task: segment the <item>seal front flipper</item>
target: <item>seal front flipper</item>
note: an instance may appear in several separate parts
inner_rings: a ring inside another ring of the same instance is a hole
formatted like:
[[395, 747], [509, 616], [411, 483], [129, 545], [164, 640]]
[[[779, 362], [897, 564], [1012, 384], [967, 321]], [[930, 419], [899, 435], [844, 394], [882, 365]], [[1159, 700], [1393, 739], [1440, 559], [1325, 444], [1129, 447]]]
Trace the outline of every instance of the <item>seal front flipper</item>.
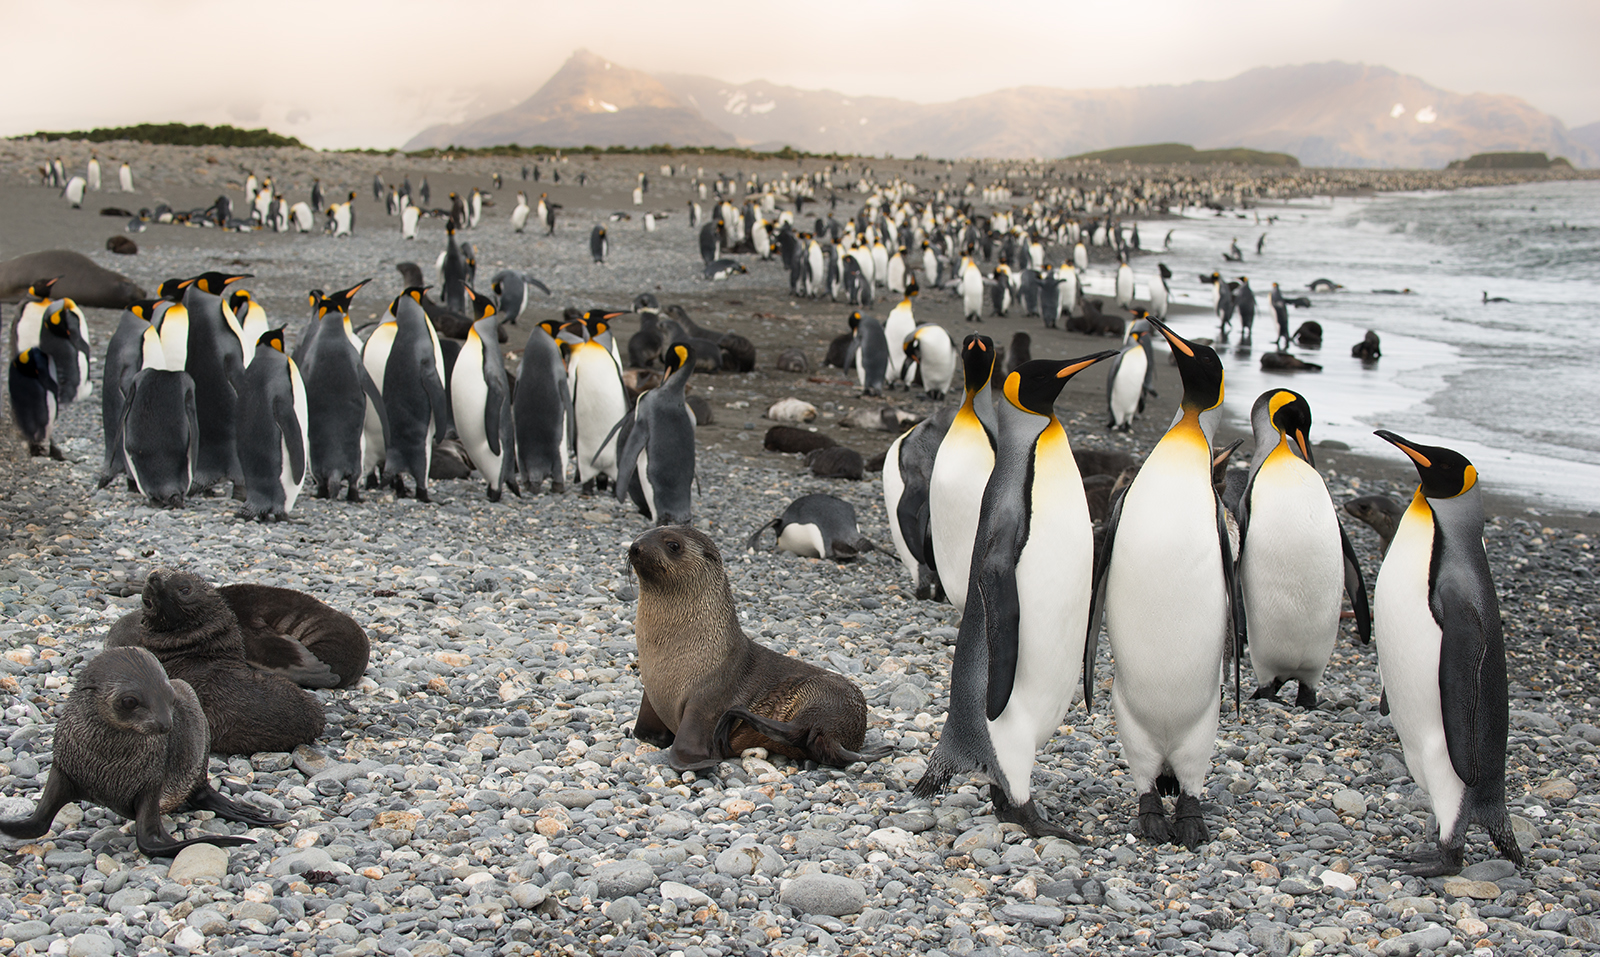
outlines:
[[30, 839], [40, 837], [48, 832], [55, 816], [65, 805], [87, 799], [81, 789], [65, 774], [53, 767], [48, 776], [45, 788], [36, 805], [34, 812], [27, 819], [0, 821], [0, 831], [13, 838]]
[[234, 822], [263, 827], [277, 827], [291, 822], [286, 820], [275, 818], [263, 810], [229, 799], [216, 790], [208, 783], [204, 783], [187, 799], [187, 805], [190, 809], [211, 811], [220, 818]]
[[142, 853], [149, 857], [173, 857], [183, 848], [197, 844], [209, 844], [220, 847], [249, 845], [257, 843], [253, 839], [240, 836], [224, 835], [210, 835], [200, 838], [177, 840], [166, 829], [161, 817], [161, 804], [162, 792], [159, 785], [148, 789], [138, 796], [135, 807], [136, 843]]
[[668, 763], [677, 771], [701, 770], [717, 766], [728, 754], [718, 753], [715, 737], [720, 716], [711, 712], [703, 701], [691, 701], [685, 709], [668, 753]]
[[639, 715], [634, 724], [633, 735], [636, 739], [664, 750], [673, 746], [675, 734], [668, 728], [656, 712], [647, 694], [642, 694]]

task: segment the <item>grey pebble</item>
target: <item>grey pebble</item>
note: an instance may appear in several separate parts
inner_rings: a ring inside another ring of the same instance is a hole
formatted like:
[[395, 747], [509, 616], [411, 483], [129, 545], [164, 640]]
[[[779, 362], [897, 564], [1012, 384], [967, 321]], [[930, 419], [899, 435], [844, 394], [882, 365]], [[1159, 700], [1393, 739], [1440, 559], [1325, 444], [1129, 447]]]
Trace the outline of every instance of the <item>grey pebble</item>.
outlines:
[[800, 912], [810, 914], [824, 914], [835, 917], [858, 913], [866, 906], [867, 893], [860, 881], [839, 875], [808, 873], [795, 878], [784, 885], [780, 897], [782, 902]]

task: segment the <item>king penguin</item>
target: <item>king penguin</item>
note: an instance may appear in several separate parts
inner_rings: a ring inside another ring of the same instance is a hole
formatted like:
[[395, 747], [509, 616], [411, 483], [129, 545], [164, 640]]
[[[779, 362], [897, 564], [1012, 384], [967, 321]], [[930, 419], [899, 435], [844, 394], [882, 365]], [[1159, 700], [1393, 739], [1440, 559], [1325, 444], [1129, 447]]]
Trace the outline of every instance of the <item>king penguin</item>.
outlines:
[[[315, 482], [314, 497], [331, 499], [344, 485], [348, 502], [361, 502], [358, 482], [372, 467], [387, 446], [385, 401], [376, 381], [362, 361], [362, 346], [351, 328], [348, 308], [356, 292], [371, 280], [366, 280], [350, 289], [317, 299], [315, 325], [302, 351], [299, 365], [309, 399], [309, 468]], [[367, 417], [376, 418], [376, 435], [369, 435]]]
[[1438, 823], [1438, 859], [1422, 862], [1412, 872], [1427, 877], [1458, 872], [1463, 862], [1466, 831], [1473, 822], [1484, 825], [1502, 855], [1519, 866], [1525, 863], [1506, 809], [1505, 757], [1509, 722], [1506, 665], [1500, 611], [1484, 545], [1484, 513], [1476, 468], [1464, 457], [1451, 449], [1417, 444], [1388, 431], [1376, 432], [1412, 459], [1421, 480], [1384, 559], [1376, 582], [1373, 607], [1378, 657], [1393, 724], [1403, 746], [1407, 767], [1414, 781], [1427, 792]]
[[1093, 565], [1092, 528], [1080, 475], [1067, 436], [1052, 407], [1069, 378], [1115, 352], [1103, 352], [1078, 359], [1028, 361], [1005, 378], [994, 469], [983, 492], [964, 609], [951, 671], [950, 710], [926, 773], [913, 792], [927, 798], [946, 785], [955, 772], [972, 772], [987, 780], [997, 819], [1020, 825], [1032, 836], [1068, 836], [1066, 831], [1043, 820], [1029, 788], [1035, 756], [1057, 730], [1082, 678], [1086, 706], [1092, 706], [1092, 659], [1086, 657]]
[[[1209, 838], [1199, 802], [1216, 737], [1223, 662], [1231, 644], [1236, 657], [1241, 634], [1236, 633], [1237, 592], [1222, 503], [1213, 488], [1211, 438], [1223, 401], [1223, 367], [1213, 349], [1181, 338], [1159, 320], [1149, 320], [1171, 345], [1184, 386], [1184, 395], [1171, 427], [1151, 452], [1105, 523], [1105, 539], [1096, 563], [1097, 612], [1089, 619], [1091, 658], [1102, 607], [1116, 666], [1112, 694], [1118, 734], [1139, 798], [1139, 823], [1144, 836], [1157, 844], [1175, 841], [1193, 848]], [[1165, 817], [1161, 794], [1179, 793], [1173, 823]]]
[[169, 304], [163, 300], [142, 300], [130, 304], [120, 317], [118, 326], [108, 343], [106, 355], [102, 367], [101, 400], [102, 425], [105, 451], [101, 472], [97, 479], [97, 488], [104, 488], [125, 471], [121, 432], [123, 407], [126, 393], [142, 364], [144, 332]]
[[1110, 368], [1107, 385], [1107, 398], [1110, 420], [1107, 427], [1126, 431], [1130, 430], [1132, 417], [1144, 411], [1146, 396], [1154, 393], [1151, 387], [1154, 375], [1153, 349], [1150, 340], [1151, 332], [1144, 328], [1136, 328], [1130, 335], [1130, 340]]
[[904, 357], [905, 344], [917, 326], [913, 311], [913, 299], [917, 293], [914, 285], [903, 296], [902, 300], [890, 312], [883, 325], [889, 357], [885, 378], [886, 383], [909, 385], [909, 380], [902, 375], [910, 369], [903, 369], [901, 361]]
[[935, 401], [943, 401], [956, 365], [957, 351], [949, 335], [942, 327], [932, 323], [917, 325], [902, 346], [904, 362], [897, 378], [908, 384], [914, 378], [913, 365], [918, 369], [925, 394]]
[[691, 492], [695, 477], [695, 424], [686, 405], [686, 383], [695, 370], [688, 345], [680, 342], [670, 347], [663, 356], [668, 375], [662, 385], [642, 394], [624, 427], [615, 495], [620, 501], [636, 484], [641, 512], [649, 516], [656, 525], [691, 524]]
[[[579, 479], [583, 493], [591, 495], [597, 486], [605, 488], [605, 480], [614, 481], [618, 475], [617, 448], [614, 429], [628, 412], [626, 395], [618, 362], [611, 352], [583, 322], [569, 322], [563, 329], [581, 338], [570, 346], [568, 369], [574, 415], [574, 436]], [[618, 314], [594, 314], [597, 329], [604, 330], [604, 322]]]
[[444, 360], [438, 337], [421, 304], [426, 287], [411, 287], [394, 300], [389, 307], [389, 318], [370, 335], [363, 352], [363, 364], [380, 390], [390, 426], [382, 473], [392, 482], [397, 498], [408, 495], [401, 473], [408, 472], [413, 476], [416, 498], [421, 502], [430, 502], [427, 483], [434, 439], [455, 433], [443, 379]]
[[470, 328], [454, 365], [450, 380], [451, 405], [459, 437], [473, 464], [486, 479], [488, 500], [499, 502], [506, 487], [520, 498], [521, 492], [516, 480], [515, 437], [511, 405], [511, 392], [498, 342], [498, 322], [493, 304], [484, 302], [480, 316]]
[[966, 607], [968, 576], [984, 491], [995, 462], [996, 422], [991, 387], [995, 351], [988, 337], [967, 336], [962, 348], [966, 395], [937, 450], [928, 484], [928, 519], [934, 559], [932, 563], [952, 604], [959, 608]]
[[557, 339], [558, 323], [552, 319], [537, 325], [529, 335], [515, 382], [513, 408], [516, 454], [523, 485], [536, 492], [547, 478], [550, 482], [550, 492], [557, 495], [565, 490], [573, 415], [571, 393], [561, 347]]
[[71, 298], [63, 298], [51, 302], [45, 311], [43, 332], [37, 345], [40, 350], [49, 355], [55, 367], [59, 402], [64, 406], [92, 394], [90, 358], [92, 350], [87, 337], [87, 326], [83, 313]]
[[237, 385], [243, 372], [243, 348], [237, 322], [224, 307], [223, 297], [226, 286], [249, 275], [208, 272], [182, 283], [184, 306], [188, 314], [187, 358], [184, 368], [193, 382], [199, 426], [199, 455], [193, 477], [196, 491], [208, 489], [226, 479], [243, 489], [237, 450]]
[[181, 507], [193, 483], [200, 443], [195, 386], [185, 369], [188, 331], [187, 313], [180, 304], [174, 304], [163, 314], [160, 330], [152, 324], [143, 333], [142, 367], [130, 383], [123, 408], [121, 431], [126, 470], [140, 492], [160, 507]]
[[589, 242], [589, 250], [595, 264], [604, 264], [609, 253], [609, 241], [605, 227], [601, 225], [596, 225], [591, 232]]
[[1135, 285], [1133, 272], [1124, 255], [1117, 269], [1115, 280], [1115, 302], [1122, 310], [1131, 308], [1135, 294]]
[[240, 432], [239, 455], [247, 496], [238, 517], [263, 521], [284, 521], [292, 511], [304, 483], [309, 455], [308, 410], [306, 389], [298, 367], [283, 351], [283, 329], [262, 333], [255, 354], [242, 379], [238, 408]]
[[887, 339], [883, 327], [876, 319], [857, 311], [852, 313], [848, 320], [853, 336], [846, 355], [845, 366], [855, 368], [863, 396], [882, 396], [890, 357]]
[[1371, 615], [1358, 562], [1321, 475], [1317, 471], [1308, 438], [1312, 420], [1308, 401], [1296, 392], [1278, 389], [1262, 393], [1251, 409], [1256, 450], [1239, 508], [1239, 581], [1249, 633], [1248, 651], [1259, 687], [1254, 698], [1272, 698], [1289, 678], [1298, 681], [1297, 707], [1315, 708], [1320, 683], [1339, 632], [1342, 593], [1348, 592], [1361, 641], [1371, 640]]
[[55, 362], [40, 347], [22, 350], [11, 359], [8, 375], [8, 389], [15, 421], [28, 444], [30, 456], [46, 456], [61, 461], [66, 459], [52, 438], [60, 404]]

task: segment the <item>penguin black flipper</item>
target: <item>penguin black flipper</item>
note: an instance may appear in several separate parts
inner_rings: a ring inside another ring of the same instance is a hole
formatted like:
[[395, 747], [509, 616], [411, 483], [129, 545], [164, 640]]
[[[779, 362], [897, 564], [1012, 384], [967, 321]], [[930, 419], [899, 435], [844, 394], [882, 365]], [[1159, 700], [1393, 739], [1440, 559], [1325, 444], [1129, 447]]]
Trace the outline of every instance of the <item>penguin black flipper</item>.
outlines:
[[[637, 467], [638, 456], [646, 449], [649, 432], [648, 424], [649, 416], [641, 418], [636, 415], [636, 410], [630, 410], [613, 430], [613, 434], [627, 422], [628, 426], [617, 461], [618, 474], [615, 484], [615, 494], [618, 501], [622, 501], [626, 495]], [[606, 442], [611, 441], [608, 435]], [[601, 448], [606, 447], [603, 442]]]
[[763, 536], [768, 530], [776, 530], [780, 528], [783, 519], [779, 517], [773, 519], [768, 522], [761, 525], [750, 535], [746, 541], [746, 548], [752, 550], [758, 547]]
[[[484, 416], [485, 437], [492, 454], [502, 457], [502, 443], [503, 413], [509, 408], [505, 377], [501, 375], [485, 375], [486, 394]], [[491, 344], [486, 344], [486, 348], [496, 348]]]
[[[1471, 804], [1471, 791], [1481, 783], [1504, 779], [1503, 768], [1485, 768], [1484, 754], [1492, 753], [1508, 732], [1503, 638], [1498, 614], [1489, 614], [1473, 582], [1459, 580], [1465, 577], [1451, 574], [1450, 564], [1436, 558], [1434, 566], [1438, 570], [1430, 598], [1431, 611], [1442, 631], [1439, 673], [1440, 697], [1446, 742], [1451, 764], [1469, 791], [1467, 802]], [[1489, 581], [1487, 567], [1479, 581]], [[1464, 822], [1471, 811], [1464, 809], [1462, 816]], [[1500, 701], [1484, 700], [1497, 695]], [[1463, 564], [1471, 560], [1463, 554]]]
[[303, 482], [306, 471], [306, 449], [304, 441], [293, 441], [302, 435], [302, 424], [298, 420], [291, 395], [275, 396], [272, 406], [273, 416], [282, 438], [282, 443], [288, 453], [291, 479], [296, 483]]
[[[964, 614], [979, 613], [987, 639], [989, 662], [986, 701], [986, 715], [993, 722], [1005, 711], [1014, 687], [1019, 653], [1020, 601], [1015, 571], [1022, 547], [1014, 546], [1005, 550], [1006, 556], [1003, 562], [985, 561], [975, 592], [979, 604], [975, 610], [970, 599]], [[1025, 530], [1015, 541], [1026, 542]]]
[[443, 381], [444, 370], [433, 368], [432, 355], [427, 355], [424, 360], [419, 371], [425, 393], [428, 399], [435, 422], [436, 439], [456, 435], [455, 427]]
[[1108, 515], [1102, 527], [1102, 538], [1094, 558], [1094, 565], [1091, 588], [1091, 603], [1087, 626], [1082, 679], [1086, 711], [1093, 712], [1093, 666], [1097, 656], [1100, 630], [1104, 607], [1106, 577], [1109, 570], [1116, 530], [1120, 521], [1126, 490], [1123, 494], [1117, 495], [1111, 503]]
[[188, 458], [191, 477], [198, 470], [200, 449], [198, 416], [195, 385], [192, 380], [185, 377], [184, 400], [188, 431]]
[[[1241, 674], [1243, 651], [1247, 638], [1247, 632], [1242, 594], [1236, 565], [1227, 532], [1226, 518], [1227, 510], [1220, 496], [1215, 496], [1216, 517], [1224, 580], [1229, 605], [1227, 634], [1230, 640], [1230, 651], [1234, 673], [1236, 718], [1242, 714]], [[1243, 540], [1243, 531], [1241, 526], [1241, 544]]]
[[[1339, 527], [1341, 543], [1344, 559], [1344, 579], [1346, 591], [1353, 607], [1358, 635], [1363, 644], [1371, 643], [1372, 620], [1370, 606], [1359, 561], [1341, 523]], [[1241, 526], [1241, 543], [1243, 538], [1243, 530]]]

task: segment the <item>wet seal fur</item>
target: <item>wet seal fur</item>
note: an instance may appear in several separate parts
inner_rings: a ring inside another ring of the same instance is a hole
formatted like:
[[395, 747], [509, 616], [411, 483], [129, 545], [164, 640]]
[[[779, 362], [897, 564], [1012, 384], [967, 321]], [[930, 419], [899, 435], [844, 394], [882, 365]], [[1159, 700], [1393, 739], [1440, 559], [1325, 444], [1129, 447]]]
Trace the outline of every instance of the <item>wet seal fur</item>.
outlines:
[[211, 751], [221, 754], [248, 754], [265, 751], [286, 752], [315, 740], [323, 731], [326, 716], [319, 700], [282, 675], [257, 669], [246, 660], [246, 643], [237, 618], [222, 594], [194, 573], [158, 568], [149, 573], [142, 594], [144, 609], [126, 614], [113, 625], [104, 641], [107, 649], [128, 646], [144, 647], [154, 653], [171, 677], [186, 681], [194, 688], [209, 723]]
[[85, 663], [55, 727], [52, 765], [42, 793], [31, 817], [0, 822], [0, 831], [15, 838], [31, 839], [46, 835], [61, 807], [76, 801], [91, 801], [136, 822], [136, 844], [149, 857], [170, 857], [189, 845], [240, 846], [256, 842], [243, 836], [213, 835], [178, 841], [166, 829], [160, 815], [185, 809], [210, 810], [221, 818], [254, 826], [273, 826], [285, 823], [249, 806], [233, 802], [212, 788], [207, 777], [208, 723], [193, 689], [184, 680], [170, 680], [155, 656], [143, 648], [113, 648]]
[[861, 691], [846, 677], [755, 644], [740, 628], [721, 554], [710, 538], [690, 526], [663, 526], [645, 533], [629, 547], [629, 560], [641, 582], [635, 627], [643, 692], [634, 737], [667, 750], [666, 762], [679, 771], [704, 769], [757, 746], [793, 759], [841, 767], [882, 757], [889, 749], [863, 750], [868, 709]]

